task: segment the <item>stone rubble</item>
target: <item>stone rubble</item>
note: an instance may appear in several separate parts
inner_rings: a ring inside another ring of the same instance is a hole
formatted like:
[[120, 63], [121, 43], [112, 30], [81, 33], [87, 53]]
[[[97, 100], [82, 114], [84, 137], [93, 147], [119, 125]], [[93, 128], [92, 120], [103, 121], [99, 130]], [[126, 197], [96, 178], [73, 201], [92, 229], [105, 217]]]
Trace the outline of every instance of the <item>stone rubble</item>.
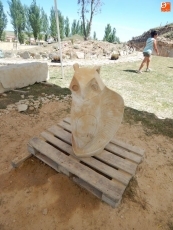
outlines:
[[[18, 112], [22, 112], [27, 110], [28, 106], [29, 105], [23, 104], [18, 104], [17, 107]], [[16, 109], [15, 106], [14, 109]], [[7, 109], [9, 110], [8, 107]]]
[[[77, 39], [74, 39], [73, 43], [71, 40], [66, 41], [62, 41], [61, 44], [62, 56], [63, 60], [84, 59], [110, 59], [112, 54], [115, 53], [120, 55], [121, 56], [125, 56], [133, 53], [135, 51], [134, 47], [133, 49], [125, 43], [117, 44], [111, 43], [104, 41], [93, 40], [85, 41]], [[5, 59], [6, 58], [26, 59], [29, 60], [40, 60], [60, 62], [60, 53], [58, 45], [55, 42], [55, 45], [41, 46], [37, 46], [39, 47], [33, 50], [28, 50], [26, 45], [26, 50], [22, 51], [21, 50], [17, 51], [13, 50], [14, 51], [3, 51]]]
[[[13, 104], [7, 105], [6, 109], [0, 109], [0, 116], [2, 116], [4, 114], [9, 114], [9, 112], [14, 111], [22, 112], [31, 111], [38, 111], [39, 107], [40, 109], [43, 104], [46, 104], [53, 101], [57, 101], [61, 100], [62, 99], [62, 95], [58, 96], [54, 95], [55, 94], [49, 95], [42, 93], [42, 96], [40, 96], [36, 99], [34, 101], [33, 97], [34, 97], [33, 95], [29, 95], [27, 99], [21, 100]], [[63, 96], [63, 100], [69, 100], [71, 97], [71, 95], [65, 95], [67, 96]], [[60, 98], [61, 96], [61, 99]]]

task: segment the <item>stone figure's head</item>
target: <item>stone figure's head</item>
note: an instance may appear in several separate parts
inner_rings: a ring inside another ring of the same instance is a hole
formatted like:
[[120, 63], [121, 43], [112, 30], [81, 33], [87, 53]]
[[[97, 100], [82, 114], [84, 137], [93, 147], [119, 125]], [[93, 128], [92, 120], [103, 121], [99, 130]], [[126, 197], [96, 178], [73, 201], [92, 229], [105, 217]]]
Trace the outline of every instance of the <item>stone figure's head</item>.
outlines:
[[79, 66], [78, 64], [74, 64], [73, 67], [75, 71], [71, 82], [70, 87], [69, 87], [72, 93], [72, 96], [79, 98], [77, 99], [88, 100], [96, 96], [102, 92], [105, 87], [105, 86], [100, 77], [100, 67], [88, 68], [79, 68]]

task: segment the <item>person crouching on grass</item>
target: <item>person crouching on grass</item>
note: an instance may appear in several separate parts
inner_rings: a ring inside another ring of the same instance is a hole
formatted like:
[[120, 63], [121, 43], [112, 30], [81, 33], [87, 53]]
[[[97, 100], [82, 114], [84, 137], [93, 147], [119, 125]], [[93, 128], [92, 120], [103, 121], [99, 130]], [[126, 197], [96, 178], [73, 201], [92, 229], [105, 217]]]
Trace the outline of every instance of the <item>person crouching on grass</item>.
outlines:
[[156, 40], [158, 35], [157, 30], [156, 32], [155, 30], [151, 32], [151, 37], [147, 39], [145, 48], [144, 48], [143, 52], [144, 58], [137, 73], [142, 73], [141, 69], [142, 69], [146, 62], [147, 67], [146, 71], [148, 72], [152, 70], [150, 69], [149, 68], [150, 60], [153, 49], [153, 46], [156, 52], [158, 56], [159, 55], [158, 48], [157, 49], [157, 44]]

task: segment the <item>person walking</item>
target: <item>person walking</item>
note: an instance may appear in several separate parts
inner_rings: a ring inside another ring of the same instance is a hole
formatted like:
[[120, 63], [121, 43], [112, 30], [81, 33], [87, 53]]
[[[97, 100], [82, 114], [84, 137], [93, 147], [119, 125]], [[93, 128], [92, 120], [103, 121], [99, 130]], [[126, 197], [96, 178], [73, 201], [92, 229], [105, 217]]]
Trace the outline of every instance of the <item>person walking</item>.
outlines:
[[158, 52], [157, 44], [156, 40], [158, 35], [157, 31], [153, 30], [155, 31], [151, 31], [151, 37], [147, 39], [145, 48], [144, 48], [143, 52], [144, 58], [140, 66], [138, 71], [136, 72], [138, 73], [142, 73], [142, 71], [141, 71], [143, 67], [145, 64], [146, 62], [147, 69], [146, 67], [146, 72], [148, 72], [152, 70], [149, 67], [151, 56], [153, 49], [153, 47], [156, 52], [158, 56], [159, 54], [159, 50]]

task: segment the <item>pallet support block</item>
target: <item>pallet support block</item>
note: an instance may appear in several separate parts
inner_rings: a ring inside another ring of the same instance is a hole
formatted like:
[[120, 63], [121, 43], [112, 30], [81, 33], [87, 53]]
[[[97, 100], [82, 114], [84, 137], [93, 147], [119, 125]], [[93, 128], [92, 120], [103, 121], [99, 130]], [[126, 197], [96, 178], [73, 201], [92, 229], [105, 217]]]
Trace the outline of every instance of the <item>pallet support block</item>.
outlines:
[[66, 118], [58, 124], [51, 127], [47, 130], [41, 133], [41, 138], [33, 137], [28, 144], [28, 156], [33, 155], [41, 160], [57, 171], [62, 173], [73, 179], [74, 182], [114, 208], [118, 206], [120, 203], [124, 192], [131, 179], [135, 174], [137, 167], [143, 158], [144, 150], [115, 139], [110, 142], [105, 148], [101, 154], [92, 157], [82, 158], [78, 158], [74, 155], [71, 144], [71, 131], [70, 118]]

